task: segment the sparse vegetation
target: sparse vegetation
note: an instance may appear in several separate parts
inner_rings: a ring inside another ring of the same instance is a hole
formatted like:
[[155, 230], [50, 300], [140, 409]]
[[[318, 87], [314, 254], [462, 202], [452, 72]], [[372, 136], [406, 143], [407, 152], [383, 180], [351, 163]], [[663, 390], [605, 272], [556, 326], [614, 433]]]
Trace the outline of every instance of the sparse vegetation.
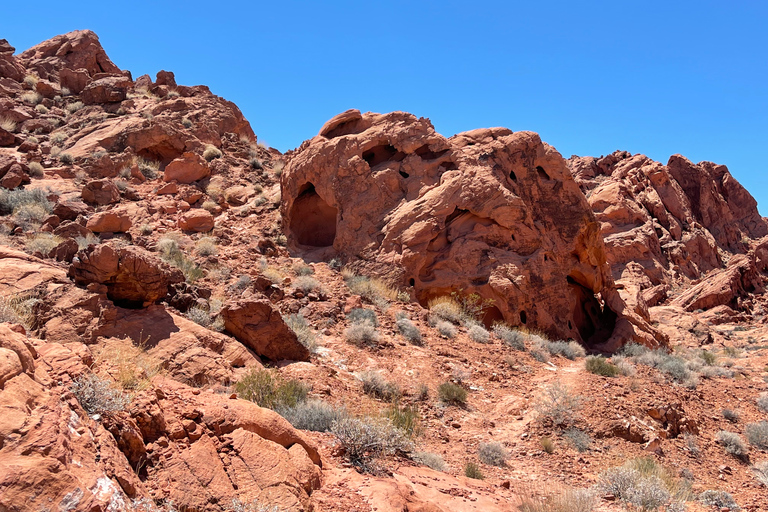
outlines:
[[30, 162], [28, 165], [30, 177], [40, 178], [44, 176], [44, 169], [42, 165], [38, 162]]
[[486, 464], [494, 466], [502, 467], [506, 466], [506, 462], [509, 457], [509, 453], [500, 442], [492, 442], [490, 443], [480, 443], [478, 449], [478, 457], [480, 461]]
[[293, 287], [297, 290], [301, 291], [305, 294], [312, 293], [324, 293], [323, 288], [319, 281], [313, 277], [308, 275], [304, 275], [295, 278], [293, 282]]
[[490, 334], [485, 328], [480, 325], [475, 324], [470, 326], [467, 332], [470, 339], [478, 343], [490, 343]]
[[570, 360], [574, 360], [585, 356], [585, 350], [580, 344], [572, 340], [570, 341], [551, 341], [539, 335], [536, 339], [536, 345], [542, 349], [547, 351], [550, 355], [557, 356], [562, 356]]
[[203, 276], [204, 272], [192, 259], [187, 257], [180, 248], [177, 237], [167, 235], [159, 239], [157, 249], [162, 259], [171, 265], [181, 270], [188, 282], [193, 283]]
[[411, 457], [414, 461], [424, 465], [434, 470], [444, 472], [446, 469], [446, 464], [443, 458], [438, 454], [427, 452], [415, 452]]
[[723, 445], [725, 451], [730, 454], [738, 458], [744, 459], [748, 454], [747, 448], [742, 439], [735, 433], [727, 431], [719, 431], [716, 436], [716, 439], [719, 444]]
[[[768, 392], [762, 392], [758, 397], [756, 401], [757, 406], [760, 410], [764, 412], [768, 412]], [[2, 204], [2, 200], [0, 195], [0, 204]]]
[[46, 257], [55, 248], [63, 241], [63, 238], [49, 233], [38, 233], [25, 241], [25, 250], [31, 254], [39, 253]]
[[413, 345], [421, 346], [423, 343], [423, 339], [421, 333], [416, 325], [411, 320], [406, 317], [402, 317], [396, 320], [396, 326], [401, 334]]
[[730, 493], [720, 490], [707, 490], [698, 495], [698, 501], [707, 506], [712, 507], [718, 507], [718, 509], [726, 508], [733, 512], [737, 512], [741, 510], [741, 508]]
[[381, 336], [374, 326], [367, 323], [354, 323], [344, 330], [344, 337], [349, 342], [359, 346], [367, 346], [376, 347], [378, 344]]
[[91, 245], [98, 245], [102, 241], [96, 236], [89, 232], [85, 237], [81, 236], [76, 237], [75, 240], [78, 245], [78, 250], [82, 250], [86, 249]]
[[592, 512], [596, 504], [597, 500], [595, 493], [592, 489], [565, 489], [546, 496], [541, 497], [531, 490], [523, 490], [517, 489], [516, 492], [520, 497], [521, 501], [519, 508], [520, 512]]
[[412, 437], [419, 435], [421, 432], [421, 417], [418, 408], [411, 406], [402, 406], [396, 403], [384, 410], [383, 416], [389, 419], [394, 426], [402, 430], [407, 436]]
[[750, 444], [760, 449], [768, 449], [768, 421], [763, 420], [763, 421], [748, 424], [745, 430], [747, 439]]
[[478, 465], [472, 462], [467, 462], [464, 469], [464, 475], [469, 478], [483, 480], [484, 476]]
[[397, 452], [408, 452], [412, 450], [413, 445], [403, 431], [395, 427], [386, 418], [353, 418], [347, 417], [333, 423], [331, 431], [337, 438], [344, 451], [344, 455], [351, 463], [364, 472], [377, 473], [381, 471], [378, 462], [379, 457]]
[[187, 117], [183, 117], [181, 121], [183, 127], [184, 126], [186, 128], [191, 128], [193, 125], [192, 121], [188, 118]]
[[755, 464], [752, 468], [755, 477], [759, 483], [765, 487], [768, 487], [768, 461], [763, 461]]
[[16, 131], [17, 125], [16, 121], [10, 118], [4, 116], [0, 118], [0, 128], [7, 131], [12, 133]]
[[389, 306], [389, 302], [397, 300], [397, 290], [382, 280], [377, 278], [372, 278], [365, 276], [357, 275], [350, 271], [343, 269], [342, 275], [347, 286], [353, 294], [360, 295], [364, 300], [381, 308], [385, 309]]
[[66, 165], [70, 165], [74, 163], [74, 158], [71, 154], [66, 152], [63, 152], [58, 155], [59, 162]]
[[536, 403], [536, 409], [542, 422], [550, 423], [558, 427], [566, 427], [571, 425], [575, 422], [582, 407], [583, 397], [576, 395], [567, 387], [558, 381], [545, 388]]
[[[451, 296], [441, 296], [429, 300], [428, 304], [431, 315], [433, 315], [439, 319], [454, 324], [460, 324], [466, 319], [466, 315], [462, 309], [461, 304]], [[435, 322], [439, 324], [439, 320]]]
[[315, 272], [313, 267], [302, 262], [300, 262], [293, 265], [292, 270], [296, 276], [309, 276], [314, 274]]
[[300, 343], [306, 347], [311, 353], [316, 353], [318, 348], [317, 340], [314, 331], [303, 315], [299, 314], [291, 314], [284, 318], [286, 323], [295, 333]]
[[70, 103], [65, 106], [65, 111], [70, 114], [72, 114], [76, 112], [84, 107], [84, 103], [80, 101], [75, 101], [77, 102]]
[[611, 494], [626, 504], [644, 511], [654, 511], [666, 506], [665, 510], [679, 510], [690, 496], [690, 484], [684, 480], [679, 479], [657, 463], [651, 458], [639, 458], [628, 461], [624, 465], [609, 469], [600, 474], [600, 482], [599, 487], [602, 492]]
[[13, 214], [13, 221], [20, 226], [26, 231], [30, 230], [37, 229], [40, 225], [52, 212], [53, 206], [47, 199], [45, 192], [39, 189], [30, 190], [24, 189], [9, 190], [0, 188], [0, 215], [4, 215]]
[[366, 323], [374, 327], [378, 327], [379, 323], [374, 310], [363, 308], [353, 308], [346, 316], [349, 322], [353, 324], [362, 323]]
[[276, 371], [265, 369], [254, 368], [235, 384], [234, 388], [239, 397], [254, 402], [260, 406], [276, 410], [289, 409], [306, 400], [309, 389], [306, 385], [297, 380], [285, 380]]
[[338, 422], [348, 416], [346, 409], [335, 407], [327, 403], [320, 400], [306, 400], [299, 403], [292, 407], [280, 409], [278, 412], [290, 422], [295, 428], [319, 432], [329, 432], [334, 422]]
[[379, 372], [373, 371], [365, 371], [360, 374], [359, 378], [361, 382], [364, 393], [374, 398], [382, 399], [388, 401], [393, 401], [399, 398], [401, 394], [399, 387], [394, 383], [386, 380]]
[[585, 432], [577, 428], [569, 428], [563, 431], [563, 436], [569, 443], [572, 446], [579, 452], [584, 452], [590, 449], [592, 441], [591, 437]]
[[45, 105], [41, 104], [37, 104], [35, 108], [36, 112], [38, 112], [40, 114], [44, 115], [49, 113], [49, 110]]
[[436, 328], [441, 336], [443, 336], [446, 338], [451, 339], [455, 337], [457, 333], [457, 329], [452, 323], [447, 321], [442, 320], [437, 322]]
[[36, 323], [35, 306], [40, 302], [40, 298], [44, 293], [43, 289], [33, 289], [33, 290], [19, 293], [4, 297], [0, 297], [0, 322], [8, 322], [21, 324], [28, 329], [34, 329]]
[[235, 282], [231, 287], [234, 291], [241, 292], [245, 290], [252, 285], [252, 278], [248, 275], [240, 275]]
[[208, 237], [204, 237], [197, 241], [196, 247], [196, 251], [198, 255], [203, 257], [214, 256], [218, 254], [218, 250], [215, 239]]
[[733, 423], [739, 422], [738, 421], [740, 416], [738, 412], [734, 410], [725, 408], [727, 409], [722, 409], [722, 414], [724, 418]]
[[554, 453], [555, 449], [555, 444], [553, 440], [549, 437], [546, 436], [539, 439], [539, 443], [542, 449], [545, 453], [550, 454]]
[[598, 375], [608, 377], [614, 377], [619, 374], [619, 368], [606, 360], [603, 356], [588, 356], [585, 361], [585, 367], [588, 372]]
[[222, 157], [222, 153], [219, 149], [212, 145], [207, 145], [203, 153], [203, 158], [209, 162], [215, 159]]
[[467, 390], [460, 386], [450, 382], [445, 382], [438, 387], [438, 396], [441, 402], [450, 405], [462, 407], [466, 406], [468, 394]]
[[30, 92], [26, 92], [21, 95], [20, 98], [23, 102], [31, 105], [35, 105], [39, 104], [42, 100], [42, 95], [36, 92]]
[[212, 319], [210, 313], [205, 309], [199, 306], [193, 306], [186, 312], [185, 316], [190, 320], [206, 328], [210, 327], [212, 323]]
[[513, 329], [501, 323], [497, 323], [493, 325], [492, 331], [495, 336], [501, 340], [503, 344], [517, 351], [525, 351], [526, 349], [524, 341], [526, 336], [518, 330]]
[[130, 403], [130, 397], [113, 386], [111, 381], [100, 377], [93, 373], [80, 377], [73, 382], [70, 389], [85, 411], [92, 415], [98, 414], [103, 415], [121, 411]]
[[136, 160], [136, 164], [139, 170], [144, 177], [148, 179], [153, 179], [157, 178], [160, 166], [160, 163], [143, 157], [138, 157]]

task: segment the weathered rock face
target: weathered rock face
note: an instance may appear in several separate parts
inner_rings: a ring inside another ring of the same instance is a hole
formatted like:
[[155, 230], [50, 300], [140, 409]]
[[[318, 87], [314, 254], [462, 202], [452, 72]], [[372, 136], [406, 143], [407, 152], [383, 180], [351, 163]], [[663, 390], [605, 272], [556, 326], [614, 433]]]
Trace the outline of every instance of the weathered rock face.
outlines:
[[6, 39], [0, 39], [0, 78], [8, 78], [20, 82], [24, 77], [25, 72], [24, 68], [16, 59], [13, 55], [15, 48], [9, 44]]
[[224, 319], [226, 331], [250, 348], [257, 354], [272, 360], [292, 360], [305, 361], [309, 360], [309, 351], [298, 340], [295, 334], [283, 320], [280, 314], [267, 298], [261, 299], [251, 299], [228, 302], [223, 308], [221, 313]]
[[100, 205], [114, 204], [120, 200], [120, 195], [119, 191], [112, 181], [107, 179], [100, 180], [95, 180], [88, 183], [84, 186], [81, 195], [84, 202]]
[[291, 154], [282, 179], [282, 213], [291, 249], [322, 259], [339, 256], [373, 273], [387, 276], [401, 287], [411, 287], [422, 305], [433, 297], [459, 290], [493, 300], [495, 305], [486, 312], [486, 322], [502, 319], [513, 325], [545, 330], [552, 336], [576, 339], [593, 347], [614, 348], [632, 339], [654, 345], [663, 340], [636, 311], [630, 311], [614, 289], [602, 241], [599, 224], [560, 154], [533, 133], [498, 128], [470, 131], [447, 139], [436, 133], [428, 120], [397, 112], [383, 115], [348, 111], [327, 122], [317, 136]]
[[73, 70], [85, 69], [91, 77], [100, 73], [121, 73], [120, 69], [110, 60], [100, 43], [97, 35], [89, 30], [78, 30], [54, 37], [27, 50], [17, 58], [27, 69], [34, 71], [42, 78], [55, 77], [62, 68]]
[[111, 232], [116, 233], [126, 232], [131, 228], [132, 224], [130, 217], [126, 212], [119, 209], [95, 213], [87, 222], [86, 228], [95, 233]]
[[210, 175], [210, 170], [204, 159], [198, 154], [191, 152], [185, 152], [182, 156], [174, 160], [167, 165], [164, 175], [164, 181], [168, 182], [173, 181], [177, 181], [180, 183], [189, 184], [204, 178]]
[[134, 84], [130, 79], [123, 77], [105, 77], [91, 82], [82, 90], [81, 97], [84, 103], [90, 105], [104, 103], [114, 103], [123, 101], [126, 97], [128, 89]]
[[99, 283], [107, 286], [109, 299], [129, 305], [148, 305], [167, 295], [170, 285], [184, 281], [184, 277], [179, 270], [171, 268], [154, 255], [143, 249], [133, 246], [123, 246], [114, 242], [107, 242], [78, 253], [78, 261], [74, 261], [70, 267], [69, 274], [78, 285], [84, 286], [90, 283]]
[[179, 228], [184, 231], [205, 232], [212, 230], [214, 226], [214, 219], [211, 213], [202, 209], [193, 209], [183, 214], [179, 217], [178, 224]]

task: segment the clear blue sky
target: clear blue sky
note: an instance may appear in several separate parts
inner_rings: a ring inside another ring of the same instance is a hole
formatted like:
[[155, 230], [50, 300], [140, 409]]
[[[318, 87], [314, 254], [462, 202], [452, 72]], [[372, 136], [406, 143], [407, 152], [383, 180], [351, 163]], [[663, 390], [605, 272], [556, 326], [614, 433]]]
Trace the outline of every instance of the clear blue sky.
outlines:
[[479, 127], [496, 126], [535, 131], [567, 157], [573, 154], [599, 156], [620, 148], [665, 162], [671, 154], [680, 153], [694, 161], [709, 160], [725, 164], [758, 200], [762, 214], [768, 215], [768, 182], [765, 150], [768, 136], [768, 1], [682, 1], [606, 2], [539, 1], [409, 2], [232, 2], [79, 2], [66, 7], [59, 1], [38, 0], [33, 7], [16, 1], [3, 6], [0, 35], [21, 51], [49, 37], [75, 29], [94, 29], [114, 63], [138, 76], [164, 69], [174, 71], [180, 85], [208, 84], [213, 92], [237, 103], [262, 141], [284, 151], [315, 135], [326, 120], [349, 107], [380, 112], [403, 110], [431, 119], [437, 130], [445, 135]]

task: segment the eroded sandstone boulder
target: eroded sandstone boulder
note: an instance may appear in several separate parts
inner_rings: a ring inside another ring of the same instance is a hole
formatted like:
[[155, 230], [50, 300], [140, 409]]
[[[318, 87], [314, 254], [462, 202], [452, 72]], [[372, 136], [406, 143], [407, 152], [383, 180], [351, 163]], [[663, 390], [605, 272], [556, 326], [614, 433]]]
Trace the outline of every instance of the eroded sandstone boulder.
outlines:
[[362, 272], [384, 276], [401, 288], [411, 287], [423, 306], [433, 297], [454, 292], [475, 293], [495, 303], [485, 311], [485, 323], [502, 320], [512, 325], [544, 330], [557, 338], [573, 338], [593, 347], [615, 348], [630, 340], [655, 345], [665, 341], [636, 310], [628, 308], [614, 287], [598, 222], [560, 154], [533, 133], [498, 128], [474, 130], [447, 139], [436, 133], [429, 121], [400, 111], [382, 115], [348, 111], [327, 122], [318, 136], [302, 144], [289, 158], [282, 179], [282, 215], [291, 248], [310, 257], [328, 259], [340, 256]]
[[18, 82], [23, 80], [25, 73], [25, 69], [17, 60], [14, 56], [15, 48], [9, 44], [6, 39], [0, 39], [0, 78], [9, 78]]
[[210, 170], [204, 159], [196, 153], [190, 152], [186, 152], [180, 157], [175, 159], [167, 165], [165, 171], [163, 179], [167, 182], [174, 181], [185, 184], [193, 183], [210, 175]]
[[108, 179], [92, 180], [84, 186], [81, 195], [84, 202], [93, 204], [102, 205], [117, 203], [120, 199], [120, 192], [111, 180]]
[[84, 69], [92, 77], [99, 73], [121, 73], [120, 69], [110, 60], [100, 43], [97, 35], [89, 30], [76, 30], [45, 41], [25, 51], [18, 56], [18, 60], [28, 69], [36, 72], [40, 78], [47, 79], [51, 77], [56, 78], [61, 69], [66, 68], [72, 70]]
[[214, 219], [211, 213], [202, 209], [192, 209], [179, 216], [178, 224], [179, 228], [184, 231], [205, 232], [212, 230], [214, 226]]
[[95, 233], [109, 232], [118, 233], [127, 232], [132, 227], [132, 222], [129, 215], [125, 211], [119, 210], [113, 210], [98, 212], [89, 218], [87, 223], [86, 228]]

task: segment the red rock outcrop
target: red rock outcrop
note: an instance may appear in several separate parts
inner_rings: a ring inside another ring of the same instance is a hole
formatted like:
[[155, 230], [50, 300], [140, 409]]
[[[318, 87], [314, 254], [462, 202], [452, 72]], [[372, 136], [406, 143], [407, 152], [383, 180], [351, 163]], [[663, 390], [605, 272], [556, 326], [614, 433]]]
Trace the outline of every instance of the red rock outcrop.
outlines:
[[165, 170], [163, 179], [167, 182], [174, 181], [185, 184], [193, 183], [210, 175], [210, 170], [204, 159], [198, 154], [191, 152], [185, 152], [182, 156], [174, 160], [167, 165]]
[[15, 48], [9, 44], [6, 39], [0, 39], [0, 78], [9, 78], [18, 82], [22, 81], [25, 75], [25, 69], [17, 60], [14, 56]]
[[98, 74], [105, 73], [120, 74], [121, 70], [110, 60], [100, 43], [97, 35], [89, 30], [79, 30], [60, 35], [39, 44], [25, 51], [18, 56], [18, 60], [29, 70], [35, 72], [41, 79], [58, 78], [58, 73], [63, 69], [77, 70], [84, 69], [92, 77]]
[[665, 340], [649, 326], [642, 310], [629, 310], [614, 289], [598, 223], [561, 155], [533, 133], [498, 128], [474, 130], [447, 139], [436, 133], [429, 121], [399, 111], [385, 115], [347, 111], [328, 122], [316, 136], [290, 155], [282, 179], [282, 214], [290, 248], [310, 257], [323, 258], [339, 257], [368, 272], [385, 276], [402, 288], [410, 287], [424, 306], [430, 298], [455, 292], [475, 293], [495, 303], [486, 313], [486, 323], [502, 319], [512, 325], [544, 330], [554, 337], [576, 339], [591, 347], [615, 348], [633, 339], [653, 346]]
[[183, 214], [179, 217], [178, 224], [179, 229], [184, 231], [205, 232], [212, 230], [214, 226], [214, 219], [211, 213], [202, 209], [193, 209]]

